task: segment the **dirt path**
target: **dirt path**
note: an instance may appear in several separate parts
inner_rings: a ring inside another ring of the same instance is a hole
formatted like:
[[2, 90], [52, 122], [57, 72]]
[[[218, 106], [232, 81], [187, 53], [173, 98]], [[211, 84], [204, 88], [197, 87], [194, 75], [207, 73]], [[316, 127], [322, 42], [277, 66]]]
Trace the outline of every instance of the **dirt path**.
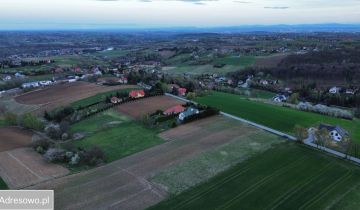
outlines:
[[[162, 170], [170, 166], [178, 163], [199, 153], [226, 143], [254, 131], [254, 128], [246, 127], [246, 129], [233, 129], [242, 124], [237, 122], [220, 116], [216, 116], [191, 123], [174, 129], [166, 133], [161, 134], [161, 137], [165, 135], [172, 140], [160, 145], [101, 167], [83, 173], [65, 177], [39, 184], [30, 189], [55, 189], [55, 205], [56, 209], [114, 209], [131, 210], [144, 209], [159, 202], [167, 197], [167, 191], [147, 181], [152, 176]], [[226, 135], [217, 135], [217, 129], [225, 130]], [[188, 138], [179, 138], [184, 134]], [[196, 127], [195, 132], [192, 128]]]

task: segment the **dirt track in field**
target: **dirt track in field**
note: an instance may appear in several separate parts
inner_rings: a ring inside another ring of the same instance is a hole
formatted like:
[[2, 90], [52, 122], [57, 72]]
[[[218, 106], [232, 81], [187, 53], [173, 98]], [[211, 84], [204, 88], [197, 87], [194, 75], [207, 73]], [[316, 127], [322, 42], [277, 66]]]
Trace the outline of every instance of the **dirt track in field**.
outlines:
[[59, 165], [47, 163], [40, 154], [36, 153], [32, 148], [19, 148], [14, 150], [8, 151], [0, 152], [0, 175], [7, 184], [10, 189], [18, 189], [26, 187], [42, 182], [46, 181], [53, 178], [63, 176], [69, 173], [67, 169]]
[[39, 111], [50, 110], [59, 106], [64, 106], [76, 101], [92, 96], [96, 95], [96, 94], [113, 90], [118, 90], [138, 87], [133, 85], [111, 86], [103, 86], [92, 83], [84, 82], [75, 82], [71, 83], [61, 84], [42, 89], [36, 90], [19, 96], [15, 98], [16, 102], [23, 104], [42, 105]]
[[171, 166], [209, 149], [219, 146], [247, 135], [252, 132], [258, 132], [258, 130], [235, 121], [220, 116], [216, 116], [184, 125], [163, 133], [159, 136], [172, 140], [160, 145], [122, 159], [109, 164], [86, 172], [57, 179], [42, 183], [30, 188], [31, 189], [55, 189], [55, 209], [112, 209], [133, 210], [144, 209], [165, 199], [168, 196], [166, 190], [147, 181], [151, 177], [167, 167]]
[[27, 147], [31, 145], [31, 141], [33, 133], [32, 131], [27, 130], [16, 127], [6, 127], [4, 128], [0, 128], [0, 152], [1, 152], [18, 148], [23, 147]]
[[183, 104], [185, 103], [181, 101], [168, 96], [154, 96], [156, 97], [151, 97], [127, 103], [121, 105], [116, 107], [116, 110], [120, 112], [136, 119], [140, 119], [143, 115], [147, 114], [151, 114], [159, 110], [165, 111], [167, 109], [176, 105]]

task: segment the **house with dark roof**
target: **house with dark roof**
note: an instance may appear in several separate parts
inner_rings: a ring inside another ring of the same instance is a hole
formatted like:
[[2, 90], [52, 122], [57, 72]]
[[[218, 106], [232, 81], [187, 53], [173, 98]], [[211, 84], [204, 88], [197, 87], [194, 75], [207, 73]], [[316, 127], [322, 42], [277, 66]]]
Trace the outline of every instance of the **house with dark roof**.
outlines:
[[338, 126], [334, 126], [325, 124], [320, 124], [319, 129], [319, 130], [324, 129], [328, 130], [329, 132], [329, 134], [333, 140], [339, 142], [343, 140], [344, 138], [348, 136], [348, 134], [344, 129], [337, 125]]
[[179, 120], [182, 121], [186, 118], [193, 115], [198, 114], [201, 112], [197, 109], [192, 107], [187, 108], [184, 112], [182, 112], [180, 113], [178, 117]]

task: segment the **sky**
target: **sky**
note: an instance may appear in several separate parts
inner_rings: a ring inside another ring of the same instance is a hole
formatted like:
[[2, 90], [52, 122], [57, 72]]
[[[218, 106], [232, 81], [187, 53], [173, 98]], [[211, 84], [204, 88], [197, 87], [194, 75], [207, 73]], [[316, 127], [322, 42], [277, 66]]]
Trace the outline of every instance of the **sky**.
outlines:
[[229, 26], [256, 25], [299, 24], [342, 23], [347, 24], [360, 23], [360, 0], [0, 0], [0, 30], [43, 29], [79, 29], [136, 28], [179, 27], [206, 27]]

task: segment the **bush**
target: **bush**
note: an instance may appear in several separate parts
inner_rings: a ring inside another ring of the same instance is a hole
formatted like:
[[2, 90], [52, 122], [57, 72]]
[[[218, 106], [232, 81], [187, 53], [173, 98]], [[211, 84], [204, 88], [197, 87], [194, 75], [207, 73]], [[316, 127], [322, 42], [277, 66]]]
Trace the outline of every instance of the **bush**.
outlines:
[[104, 152], [98, 147], [95, 146], [91, 148], [82, 152], [80, 158], [83, 163], [88, 165], [93, 166], [97, 165], [102, 162], [104, 161]]
[[33, 148], [37, 150], [40, 147], [45, 150], [47, 150], [49, 148], [50, 144], [49, 140], [43, 137], [38, 135], [34, 135], [32, 138], [32, 143], [31, 143]]
[[50, 124], [46, 127], [45, 128], [45, 132], [50, 138], [55, 139], [60, 139], [62, 134], [62, 132], [59, 125], [54, 124]]
[[360, 118], [360, 107], [357, 107], [355, 111], [355, 116], [358, 118]]
[[350, 112], [349, 111], [337, 108], [330, 107], [323, 105], [320, 104], [316, 105], [315, 106], [307, 102], [301, 102], [295, 107], [298, 109], [304, 111], [306, 111], [318, 113], [325, 115], [333, 116], [334, 117], [348, 119], [352, 120], [353, 118], [353, 114]]
[[58, 148], [50, 148], [44, 155], [45, 160], [49, 162], [64, 162], [66, 159], [66, 154], [65, 150]]
[[4, 118], [6, 124], [11, 125], [16, 125], [18, 124], [17, 119], [18, 118], [16, 114], [10, 112], [6, 112], [8, 113], [5, 113]]
[[23, 125], [25, 128], [32, 129], [40, 131], [42, 131], [44, 127], [43, 122], [41, 121], [36, 117], [30, 113], [26, 113], [23, 117]]

